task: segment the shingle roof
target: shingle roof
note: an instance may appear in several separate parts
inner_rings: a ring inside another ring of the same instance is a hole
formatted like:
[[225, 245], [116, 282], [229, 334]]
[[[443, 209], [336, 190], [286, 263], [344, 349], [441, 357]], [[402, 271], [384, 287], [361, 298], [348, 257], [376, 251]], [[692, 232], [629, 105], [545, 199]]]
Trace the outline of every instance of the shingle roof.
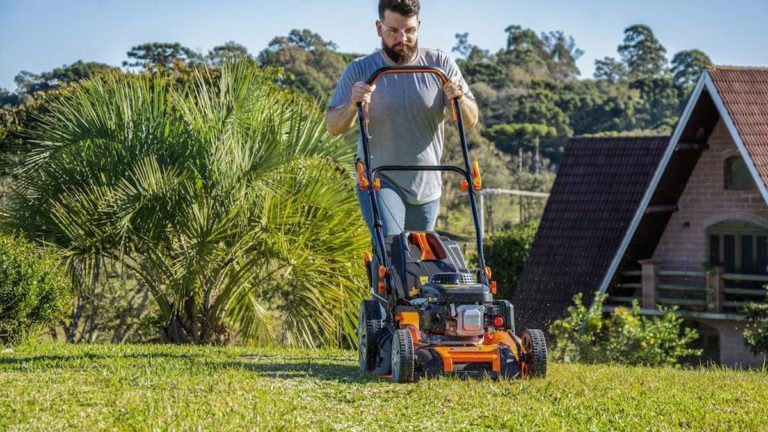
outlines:
[[760, 175], [764, 183], [768, 186], [768, 68], [721, 66], [709, 66], [708, 71], [714, 84]]
[[528, 260], [525, 265], [513, 300], [518, 328], [532, 327], [546, 328], [550, 321], [563, 315], [576, 293], [583, 293], [587, 302], [598, 288], [627, 230], [669, 142], [669, 137], [591, 138], [572, 139], [566, 147], [562, 162]]

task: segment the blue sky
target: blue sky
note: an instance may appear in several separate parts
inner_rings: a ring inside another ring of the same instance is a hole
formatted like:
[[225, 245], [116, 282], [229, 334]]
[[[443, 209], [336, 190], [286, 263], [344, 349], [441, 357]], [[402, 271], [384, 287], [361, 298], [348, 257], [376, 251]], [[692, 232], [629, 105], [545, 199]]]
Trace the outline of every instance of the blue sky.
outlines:
[[[290, 30], [307, 28], [336, 43], [341, 51], [368, 53], [380, 44], [373, 29], [378, 0], [221, 0], [213, 1], [191, 0], [0, 0], [0, 87], [15, 90], [13, 78], [21, 69], [39, 73], [80, 59], [120, 65], [130, 47], [145, 42], [178, 42], [202, 53], [229, 40], [244, 44], [254, 55], [262, 50], [274, 36], [287, 34]], [[718, 64], [768, 66], [768, 0], [540, 0], [536, 1], [508, 0], [422, 0], [420, 44], [450, 51], [457, 33], [470, 32], [470, 43], [496, 52], [505, 42], [504, 28], [511, 24], [518, 24], [536, 31], [562, 30], [575, 38], [577, 45], [587, 53], [578, 62], [583, 77], [591, 77], [595, 58], [614, 56], [627, 26], [638, 23], [648, 24], [668, 50], [668, 58], [683, 49], [701, 48]]]

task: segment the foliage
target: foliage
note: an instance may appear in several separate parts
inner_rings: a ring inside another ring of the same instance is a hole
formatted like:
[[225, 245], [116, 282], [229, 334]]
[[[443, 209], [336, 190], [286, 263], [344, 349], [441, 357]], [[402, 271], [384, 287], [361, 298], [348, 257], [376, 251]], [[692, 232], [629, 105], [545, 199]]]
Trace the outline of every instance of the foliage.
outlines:
[[517, 283], [529, 254], [538, 228], [538, 220], [522, 224], [518, 224], [506, 230], [496, 232], [486, 238], [484, 243], [486, 264], [493, 270], [493, 279], [497, 281], [499, 298], [511, 299], [516, 291]]
[[129, 60], [123, 61], [123, 66], [134, 67], [140, 67], [146, 69], [168, 69], [174, 66], [188, 65], [193, 66], [202, 63], [203, 58], [199, 53], [178, 43], [160, 43], [155, 42], [137, 45], [131, 48], [126, 54]]
[[747, 344], [755, 355], [762, 353], [768, 353], [768, 304], [752, 303], [745, 308], [745, 314], [747, 322], [747, 327], [744, 332], [744, 337]]
[[107, 260], [98, 260], [98, 269], [85, 287], [74, 291], [73, 296], [74, 309], [60, 324], [66, 341], [70, 343], [97, 342], [123, 343], [128, 341], [143, 342], [160, 340], [157, 330], [156, 305], [150, 301], [150, 293], [145, 284], [135, 278], [128, 269], [118, 263]]
[[595, 70], [593, 76], [596, 80], [604, 80], [613, 83], [623, 80], [627, 75], [627, 69], [625, 64], [612, 57], [605, 57], [602, 59], [595, 60]]
[[[566, 430], [623, 431], [650, 430], [763, 430], [768, 422], [768, 410], [764, 409], [768, 393], [765, 373], [715, 368], [687, 370], [655, 368], [550, 363], [546, 379], [517, 381], [443, 379], [423, 380], [413, 385], [392, 385], [387, 379], [359, 373], [356, 353], [347, 351], [285, 350], [156, 345], [39, 345], [17, 347], [14, 353], [0, 355], [0, 430], [83, 430], [85, 421], [92, 428], [120, 431], [179, 429], [184, 430], [448, 430], [457, 429], [486, 430]], [[380, 397], [397, 401], [397, 416], [392, 409], [382, 409]]]
[[551, 61], [551, 65], [550, 72], [557, 81], [564, 81], [570, 79], [574, 79], [581, 73], [576, 65], [576, 61], [584, 54], [584, 51], [576, 47], [575, 39], [571, 36], [567, 36], [560, 30], [541, 34], [541, 39], [545, 49]]
[[323, 40], [321, 36], [306, 29], [301, 31], [293, 29], [287, 37], [276, 37], [269, 43], [268, 47], [259, 54], [259, 63], [264, 66], [282, 68], [286, 73], [278, 80], [283, 85], [303, 91], [316, 98], [323, 100], [330, 98], [331, 93], [335, 88], [337, 82], [350, 58], [356, 56], [352, 55], [346, 56], [335, 51], [337, 45], [332, 42]]
[[316, 105], [272, 84], [275, 74], [259, 70], [247, 61], [224, 65], [214, 77], [205, 70], [194, 71], [194, 84], [184, 85], [161, 74], [109, 75], [80, 83], [70, 95], [51, 104], [50, 111], [32, 137], [40, 146], [27, 160], [6, 223], [59, 247], [78, 289], [85, 290], [97, 275], [101, 260], [123, 264], [151, 292], [166, 336], [174, 342], [223, 343], [238, 338], [265, 344], [276, 342], [296, 346], [351, 344], [355, 333], [357, 303], [365, 290], [364, 276], [354, 263], [367, 243], [347, 166], [351, 166], [351, 148], [325, 134], [324, 117]]
[[514, 123], [510, 124], [502, 124], [491, 127], [488, 131], [489, 136], [501, 149], [511, 153], [513, 148], [515, 153], [519, 150], [526, 148], [532, 151], [534, 155], [534, 162], [531, 167], [531, 171], [535, 173], [539, 172], [541, 164], [540, 147], [542, 139], [546, 138], [555, 137], [557, 133], [555, 129], [544, 124]]
[[53, 69], [52, 71], [36, 74], [26, 71], [22, 71], [14, 78], [17, 85], [17, 93], [23, 93], [29, 95], [39, 92], [45, 92], [59, 88], [66, 84], [71, 83], [94, 76], [101, 73], [115, 71], [118, 69], [106, 64], [95, 62], [85, 62], [79, 60], [74, 63]]
[[245, 59], [253, 59], [246, 47], [233, 41], [228, 41], [223, 45], [212, 48], [206, 56], [206, 60], [213, 65], [220, 65], [226, 62], [230, 62]]
[[[9, 92], [6, 88], [0, 88], [0, 111], [9, 109], [22, 103], [21, 97], [18, 94]], [[2, 136], [2, 132], [0, 130], [0, 137]]]
[[583, 305], [581, 293], [574, 296], [574, 305], [568, 308], [568, 316], [552, 323], [548, 330], [555, 339], [551, 352], [556, 359], [573, 362], [592, 363], [614, 363], [631, 365], [662, 366], [674, 365], [684, 356], [700, 355], [700, 350], [688, 348], [689, 344], [698, 338], [698, 333], [692, 328], [681, 329], [682, 318], [678, 317], [673, 309], [659, 309], [662, 315], [658, 317], [649, 317], [640, 315], [640, 308], [635, 300], [631, 309], [619, 307], [607, 318], [602, 311], [603, 302], [607, 296], [596, 292], [592, 307]]
[[676, 85], [681, 88], [687, 90], [692, 89], [702, 72], [712, 63], [710, 58], [703, 52], [697, 49], [685, 50], [675, 54], [671, 62], [671, 70]]
[[638, 24], [629, 27], [624, 30], [624, 39], [622, 44], [618, 48], [618, 52], [624, 62], [627, 66], [628, 77], [632, 79], [641, 78], [657, 77], [665, 71], [666, 59], [665, 55], [666, 50], [654, 35], [652, 29], [646, 25]]
[[0, 234], [0, 344], [19, 343], [45, 326], [53, 323], [65, 314], [69, 304], [71, 286], [57, 256], [49, 251], [40, 250], [30, 243], [19, 237], [4, 234]]

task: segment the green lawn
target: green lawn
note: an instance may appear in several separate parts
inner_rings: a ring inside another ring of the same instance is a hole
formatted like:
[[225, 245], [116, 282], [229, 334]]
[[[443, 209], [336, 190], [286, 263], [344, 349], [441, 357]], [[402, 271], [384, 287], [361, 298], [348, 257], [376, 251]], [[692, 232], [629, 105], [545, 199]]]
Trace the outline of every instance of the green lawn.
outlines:
[[0, 430], [116, 429], [121, 430], [144, 430], [157, 429], [190, 430], [256, 429], [261, 430], [465, 430], [469, 429], [504, 430], [768, 430], [768, 374], [717, 369], [685, 370], [551, 364], [548, 378], [541, 380], [496, 382], [485, 380], [434, 379], [401, 386], [357, 372], [355, 353], [346, 351], [314, 351], [127, 345], [68, 346], [42, 344], [16, 348], [14, 352], [0, 354]]

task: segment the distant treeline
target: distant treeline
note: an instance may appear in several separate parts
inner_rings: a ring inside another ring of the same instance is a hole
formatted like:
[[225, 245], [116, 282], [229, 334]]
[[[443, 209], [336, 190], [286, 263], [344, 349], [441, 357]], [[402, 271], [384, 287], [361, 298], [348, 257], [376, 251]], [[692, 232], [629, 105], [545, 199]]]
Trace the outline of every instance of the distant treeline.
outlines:
[[[505, 28], [507, 38], [505, 47], [494, 53], [472, 44], [468, 33], [457, 34], [453, 52], [481, 106], [481, 134], [512, 158], [527, 155], [525, 169], [536, 172], [548, 166], [538, 155], [556, 165], [564, 142], [569, 136], [589, 134], [667, 134], [674, 125], [687, 95], [701, 72], [711, 61], [706, 54], [696, 49], [677, 52], [669, 62], [664, 47], [647, 25], [634, 25], [627, 28], [617, 50], [618, 58], [607, 57], [596, 61], [593, 79], [582, 79], [576, 61], [584, 52], [578, 48], [574, 39], [560, 31], [541, 33], [516, 25]], [[147, 70], [196, 68], [205, 65], [215, 65], [232, 58], [249, 58], [264, 67], [280, 67], [284, 72], [278, 75], [281, 84], [300, 90], [322, 100], [327, 100], [346, 64], [360, 54], [337, 52], [337, 45], [306, 29], [292, 31], [286, 36], [275, 37], [258, 55], [252, 55], [245, 46], [231, 41], [215, 47], [204, 55], [177, 43], [147, 43], [130, 48], [122, 67]], [[78, 61], [47, 72], [36, 73], [22, 71], [15, 78], [17, 87], [13, 93], [0, 87], [0, 107], [7, 110], [34, 101], [40, 93], [44, 94], [67, 84], [116, 67], [107, 64]], [[0, 122], [0, 145], [7, 147], [15, 126], [25, 120], [4, 115]], [[512, 164], [520, 168], [522, 159]]]

